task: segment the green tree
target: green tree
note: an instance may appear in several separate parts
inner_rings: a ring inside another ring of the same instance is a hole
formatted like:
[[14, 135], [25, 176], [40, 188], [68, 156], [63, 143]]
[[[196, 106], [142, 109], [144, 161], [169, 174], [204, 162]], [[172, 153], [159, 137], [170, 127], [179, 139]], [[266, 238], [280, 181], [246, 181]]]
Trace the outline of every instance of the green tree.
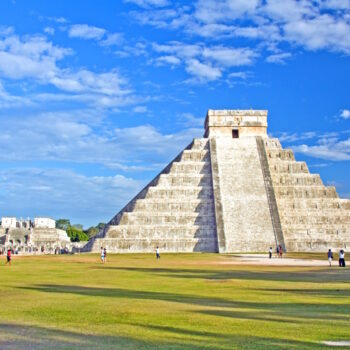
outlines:
[[64, 230], [66, 230], [71, 226], [70, 221], [69, 219], [60, 219], [56, 220], [56, 228]]
[[75, 227], [71, 226], [69, 227], [68, 227], [66, 231], [72, 242], [87, 241], [89, 238], [87, 234], [81, 230]]
[[99, 228], [97, 227], [93, 227], [93, 226], [88, 229], [89, 230], [84, 231], [89, 237], [89, 238], [93, 237], [99, 232]]

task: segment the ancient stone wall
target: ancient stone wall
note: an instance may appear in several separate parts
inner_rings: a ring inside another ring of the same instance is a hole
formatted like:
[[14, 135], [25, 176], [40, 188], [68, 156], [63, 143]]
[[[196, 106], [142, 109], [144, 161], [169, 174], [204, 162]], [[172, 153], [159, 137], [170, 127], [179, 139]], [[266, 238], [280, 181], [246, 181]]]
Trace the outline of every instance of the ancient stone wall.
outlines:
[[191, 145], [186, 149], [158, 176], [143, 190], [120, 212], [111, 220], [104, 232], [90, 243], [90, 250], [97, 251], [102, 245], [110, 251], [119, 252], [154, 252], [157, 246], [163, 251], [174, 252], [189, 252], [198, 251], [217, 252], [216, 228], [213, 201], [213, 194], [210, 161], [209, 145], [207, 139], [195, 139]]
[[346, 245], [350, 243], [350, 200], [339, 198], [334, 187], [324, 185], [318, 174], [310, 174], [306, 163], [295, 161], [294, 155], [291, 150], [284, 150], [277, 139], [266, 139], [265, 144], [269, 165], [277, 200], [279, 213], [286, 246], [289, 251], [326, 251], [330, 248], [337, 250], [341, 248], [346, 248]]

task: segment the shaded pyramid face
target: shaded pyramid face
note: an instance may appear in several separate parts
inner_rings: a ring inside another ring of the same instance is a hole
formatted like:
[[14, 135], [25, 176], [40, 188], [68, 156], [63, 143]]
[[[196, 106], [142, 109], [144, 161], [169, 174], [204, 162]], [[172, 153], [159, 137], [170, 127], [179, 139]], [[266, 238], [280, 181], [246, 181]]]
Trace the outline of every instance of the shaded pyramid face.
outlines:
[[295, 161], [292, 150], [283, 150], [278, 140], [267, 137], [267, 111], [241, 110], [225, 110], [217, 111], [209, 110], [205, 122], [205, 138], [195, 140], [184, 150], [152, 181], [114, 217], [102, 231], [86, 245], [85, 250], [98, 251], [102, 245], [112, 252], [154, 252], [157, 246], [163, 251], [174, 252], [264, 252], [278, 245], [289, 251], [324, 251], [330, 248], [337, 249], [346, 248], [346, 243], [350, 244], [350, 200], [339, 199], [334, 187], [325, 187], [318, 175], [310, 174], [305, 163]]

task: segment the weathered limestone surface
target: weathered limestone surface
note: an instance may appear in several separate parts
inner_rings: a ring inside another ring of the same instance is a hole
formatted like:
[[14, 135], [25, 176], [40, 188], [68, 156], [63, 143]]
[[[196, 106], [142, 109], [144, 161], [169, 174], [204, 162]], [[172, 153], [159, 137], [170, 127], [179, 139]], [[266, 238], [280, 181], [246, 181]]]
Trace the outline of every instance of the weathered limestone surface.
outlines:
[[270, 246], [282, 245], [287, 251], [325, 251], [329, 248], [337, 249], [344, 248], [350, 244], [350, 200], [339, 199], [334, 187], [324, 186], [318, 174], [310, 174], [305, 162], [296, 162], [292, 151], [283, 149], [277, 139], [270, 139], [267, 135], [267, 110], [209, 110], [205, 122], [205, 138], [195, 140], [182, 152], [153, 180], [113, 218], [103, 230], [83, 248], [88, 251], [98, 251], [102, 245], [112, 252], [154, 252], [158, 245], [162, 251], [175, 252], [187, 252], [200, 251], [225, 253], [243, 251], [248, 252], [267, 251]]
[[89, 243], [86, 248], [95, 251], [99, 250], [101, 246], [107, 247], [108, 251], [123, 252], [127, 251], [136, 252], [153, 252], [158, 245], [162, 251], [179, 252], [189, 252], [198, 251], [217, 252], [216, 228], [213, 201], [213, 194], [208, 139], [195, 139], [189, 146], [122, 210], [110, 221], [105, 230]]
[[215, 149], [218, 167], [216, 168], [217, 174], [213, 173], [213, 177], [217, 177], [219, 182], [215, 195], [215, 205], [219, 200], [222, 212], [223, 232], [218, 233], [218, 238], [224, 237], [224, 243], [219, 242], [220, 252], [255, 251], [265, 251], [270, 246], [275, 246], [275, 240], [270, 213], [259, 156], [255, 137], [237, 138], [224, 137], [210, 139], [211, 145]]
[[350, 200], [339, 198], [334, 187], [324, 186], [319, 174], [310, 174], [305, 162], [296, 162], [292, 150], [284, 150], [277, 139], [265, 139], [265, 145], [268, 156], [269, 164], [276, 196], [281, 223], [287, 249], [291, 251], [325, 251], [332, 247], [335, 251], [341, 248], [346, 248], [350, 241]]

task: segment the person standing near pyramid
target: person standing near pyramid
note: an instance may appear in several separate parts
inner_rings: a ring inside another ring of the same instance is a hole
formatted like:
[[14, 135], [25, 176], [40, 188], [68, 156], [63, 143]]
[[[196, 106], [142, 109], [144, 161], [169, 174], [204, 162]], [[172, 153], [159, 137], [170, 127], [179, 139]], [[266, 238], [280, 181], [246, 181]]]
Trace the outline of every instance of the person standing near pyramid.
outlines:
[[159, 247], [157, 245], [156, 252], [156, 258], [157, 260], [160, 259]]
[[333, 254], [330, 248], [327, 255], [328, 257], [329, 265], [331, 268], [331, 264], [333, 259]]

